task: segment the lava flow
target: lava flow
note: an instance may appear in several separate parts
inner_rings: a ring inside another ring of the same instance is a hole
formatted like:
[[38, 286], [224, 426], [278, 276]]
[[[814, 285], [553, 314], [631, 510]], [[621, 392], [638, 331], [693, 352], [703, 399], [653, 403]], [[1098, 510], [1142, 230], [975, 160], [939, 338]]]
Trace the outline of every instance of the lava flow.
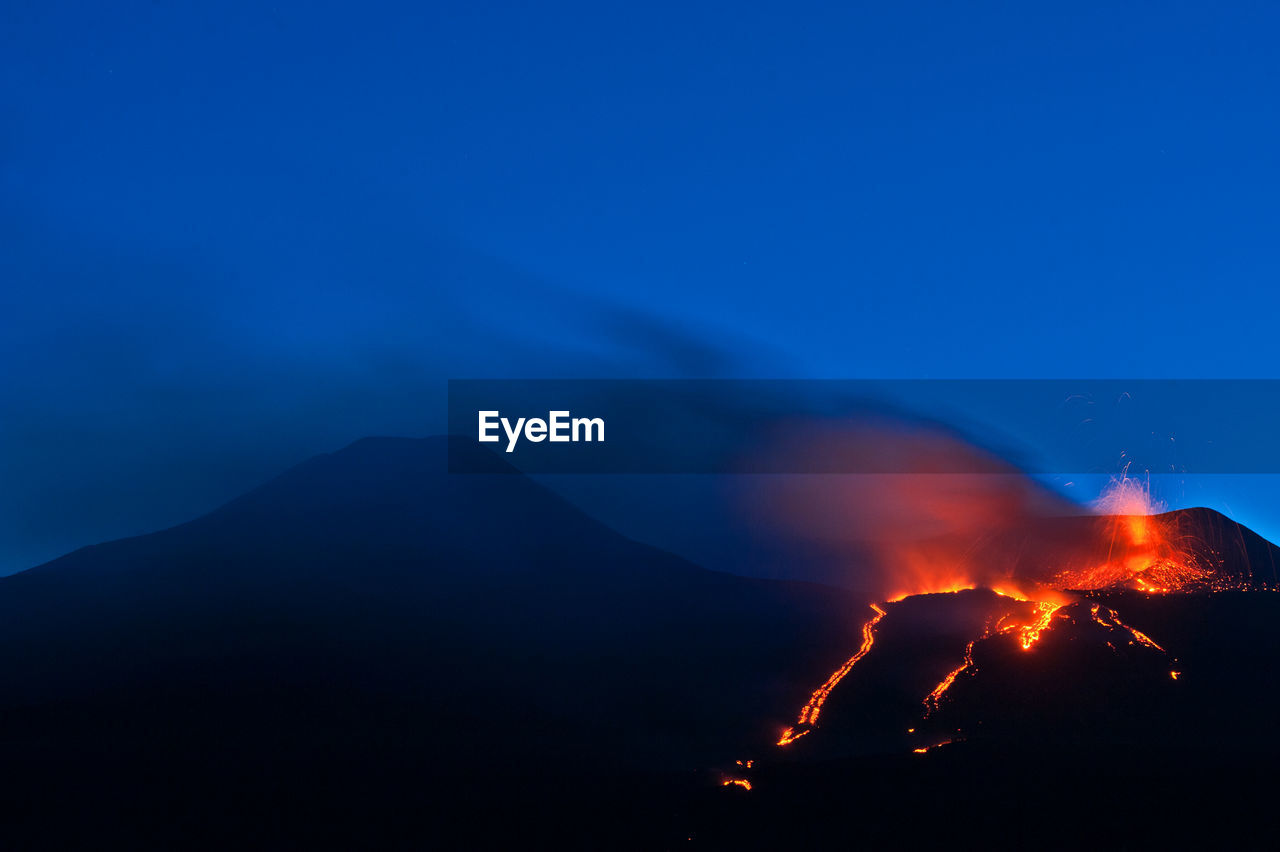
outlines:
[[816, 726], [818, 717], [823, 705], [834, 688], [848, 673], [871, 649], [874, 642], [874, 628], [887, 613], [880, 605], [872, 603], [871, 607], [876, 614], [862, 626], [862, 643], [858, 651], [839, 668], [819, 687], [811, 695], [799, 714], [797, 726], [788, 727], [782, 734], [776, 745], [786, 746], [808, 733]]
[[[1018, 637], [1019, 645], [1024, 651], [1030, 650], [1049, 627], [1053, 619], [1065, 605], [1058, 601], [1048, 600], [1036, 602], [1031, 620], [1024, 624], [1017, 624], [1012, 613], [1002, 616], [993, 627], [989, 627], [978, 637], [970, 641], [965, 648], [963, 662], [947, 674], [924, 699], [925, 718], [938, 709], [941, 699], [962, 673], [972, 670], [974, 666], [973, 653], [976, 644], [995, 635], [1004, 634], [1014, 634]], [[1005, 593], [998, 593], [1005, 597], [1011, 597]]]
[[[1127, 641], [1168, 655], [1165, 649], [1147, 635], [1123, 622], [1114, 609], [1094, 603], [1085, 616], [1080, 595], [1102, 591], [1137, 591], [1148, 595], [1241, 588], [1244, 581], [1220, 573], [1204, 547], [1197, 554], [1188, 544], [1196, 540], [1192, 532], [1178, 528], [1176, 518], [1157, 514], [1145, 488], [1129, 479], [1116, 481], [1097, 505], [1102, 517], [1072, 521], [1070, 541], [1059, 555], [1057, 571], [1044, 564], [1023, 576], [1011, 571], [999, 578], [964, 568], [974, 560], [963, 554], [932, 571], [916, 560], [909, 566], [914, 588], [881, 604], [870, 604], [875, 614], [863, 625], [861, 647], [813, 691], [799, 713], [796, 724], [784, 730], [776, 744], [785, 747], [815, 730], [823, 705], [852, 668], [873, 649], [876, 625], [887, 615], [886, 605], [919, 595], [985, 588], [1009, 600], [1008, 611], [989, 619], [981, 634], [965, 644], [962, 660], [923, 699], [925, 719], [935, 711], [960, 676], [975, 673], [974, 650], [977, 643], [1007, 638], [1029, 652], [1057, 620], [1088, 618], [1107, 630], [1120, 633]], [[1181, 672], [1170, 672], [1175, 681]], [[932, 746], [914, 749], [922, 753]]]
[[[949, 672], [944, 678], [929, 694], [924, 700], [926, 717], [937, 708], [942, 697], [960, 675], [974, 666], [973, 655], [974, 646], [980, 639], [988, 636], [990, 632], [985, 632], [982, 636], [969, 642], [966, 646], [962, 664]], [[909, 732], [914, 732], [914, 727]]]
[[1105, 627], [1121, 629], [1130, 634], [1135, 643], [1166, 653], [1165, 649], [1144, 633], [1123, 623], [1114, 609], [1106, 608], [1105, 617], [1100, 610], [1105, 609], [1095, 603], [1091, 608], [1091, 616], [1099, 624]]
[[[1023, 618], [1013, 609], [999, 619], [994, 629], [989, 629], [966, 646], [964, 662], [949, 673], [925, 699], [926, 713], [937, 708], [939, 700], [960, 674], [973, 666], [972, 654], [975, 643], [996, 634], [1015, 634], [1022, 649], [1029, 650], [1049, 627], [1054, 617], [1063, 605], [1063, 596], [1054, 594], [1051, 598], [1037, 602], [1003, 590], [996, 592], [1016, 605], [1032, 604], [1029, 617]], [[824, 704], [834, 689], [849, 672], [871, 649], [874, 643], [876, 626], [887, 613], [881, 604], [870, 604], [876, 614], [862, 626], [862, 645], [857, 652], [829, 676], [827, 680], [812, 693], [800, 712], [796, 724], [785, 729], [775, 745], [787, 746], [811, 732], [817, 725], [818, 717]]]
[[[1048, 629], [1053, 618], [1063, 604], [1052, 601], [1038, 601], [1036, 605], [1036, 615], [1031, 623], [1017, 628], [1021, 647], [1024, 650], [1029, 650], [1040, 637], [1043, 632]], [[1015, 629], [1012, 625], [1009, 629]]]

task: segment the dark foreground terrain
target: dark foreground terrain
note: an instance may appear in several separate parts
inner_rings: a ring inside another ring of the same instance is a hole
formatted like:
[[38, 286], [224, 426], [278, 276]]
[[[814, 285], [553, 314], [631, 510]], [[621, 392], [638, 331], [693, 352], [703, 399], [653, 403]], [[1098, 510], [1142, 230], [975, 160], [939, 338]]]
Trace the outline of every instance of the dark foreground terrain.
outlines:
[[[1120, 641], [1086, 617], [1075, 623], [1064, 615], [1028, 652], [1003, 639], [975, 655], [978, 671], [957, 681], [938, 710], [922, 721], [920, 702], [909, 700], [946, 668], [939, 657], [903, 623], [921, 610], [886, 616], [877, 646], [834, 693], [820, 728], [785, 749], [759, 749], [752, 769], [734, 775], [750, 779], [751, 790], [731, 787], [703, 794], [693, 812], [691, 835], [710, 848], [793, 848], [793, 844], [891, 846], [931, 843], [982, 848], [1272, 848], [1269, 818], [1280, 791], [1280, 742], [1269, 731], [1280, 694], [1280, 596], [1267, 591], [1182, 596], [1102, 595], [1075, 605], [1086, 612], [1095, 603], [1126, 613], [1126, 622], [1159, 641], [1166, 651]], [[984, 604], [978, 592], [935, 597], [932, 607], [960, 608]]]
[[[705, 570], [612, 532], [520, 475], [447, 475], [444, 440], [371, 439], [311, 461], [201, 519], [160, 533], [88, 548], [0, 582], [0, 758], [5, 768], [0, 808], [5, 848], [95, 847], [794, 848], [808, 844], [878, 848], [932, 841], [987, 848], [1139, 848], [1192, 845], [1256, 846], [1280, 789], [1272, 721], [1280, 694], [1280, 595], [1264, 591], [1152, 596], [1120, 591], [1077, 598], [1028, 652], [1002, 635], [975, 647], [975, 664], [925, 718], [920, 698], [963, 658], [965, 644], [1006, 600], [984, 591], [911, 598], [889, 607], [872, 649], [831, 695], [818, 728], [785, 749], [774, 744], [805, 699], [859, 644], [868, 603], [824, 586], [747, 579]], [[1090, 613], [1096, 604], [1160, 644], [1158, 652]], [[1273, 548], [1253, 542], [1249, 554], [1271, 560]]]
[[164, 846], [351, 844], [538, 837], [596, 847], [632, 836], [648, 846], [682, 820], [642, 798], [652, 790], [660, 803], [699, 767], [713, 765], [790, 713], [791, 700], [857, 635], [844, 594], [814, 585], [753, 580], [712, 572], [614, 533], [524, 477], [505, 474], [449, 476], [444, 440], [369, 439], [306, 463], [203, 518], [160, 533], [90, 547], [0, 582], [0, 757], [5, 767], [0, 816], [12, 844], [54, 844], [69, 837]]

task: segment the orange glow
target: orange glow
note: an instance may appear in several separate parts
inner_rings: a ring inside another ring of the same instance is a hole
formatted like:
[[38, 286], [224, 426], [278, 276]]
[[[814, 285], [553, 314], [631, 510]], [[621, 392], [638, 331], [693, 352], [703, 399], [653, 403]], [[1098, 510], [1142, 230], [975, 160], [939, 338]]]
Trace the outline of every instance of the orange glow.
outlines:
[[1151, 536], [1151, 524], [1148, 516], [1144, 514], [1129, 515], [1124, 518], [1129, 534], [1130, 543], [1138, 546], [1147, 544]]
[[1174, 670], [1170, 671], [1170, 675], [1173, 680], [1178, 680], [1181, 673], [1178, 671]]
[[948, 594], [972, 590], [977, 588], [974, 584], [963, 581], [944, 581], [940, 583], [920, 586], [910, 591], [900, 591], [887, 599], [886, 603], [897, 603], [909, 597], [925, 594]]
[[722, 781], [722, 786], [737, 786], [749, 791], [752, 789], [752, 785], [750, 781], [746, 779], [736, 778], [727, 778]]
[[1201, 590], [1216, 591], [1247, 586], [1245, 579], [1222, 576], [1215, 569], [1212, 556], [1203, 555], [1205, 548], [1195, 530], [1180, 529], [1178, 516], [1159, 514], [1165, 507], [1153, 501], [1145, 485], [1126, 477], [1113, 483], [1098, 501], [1097, 508], [1107, 514], [1104, 535], [1105, 553], [1096, 554], [1093, 561], [1063, 569], [1052, 582], [1055, 587], [1081, 590], [1128, 589], [1149, 594], [1163, 594]]

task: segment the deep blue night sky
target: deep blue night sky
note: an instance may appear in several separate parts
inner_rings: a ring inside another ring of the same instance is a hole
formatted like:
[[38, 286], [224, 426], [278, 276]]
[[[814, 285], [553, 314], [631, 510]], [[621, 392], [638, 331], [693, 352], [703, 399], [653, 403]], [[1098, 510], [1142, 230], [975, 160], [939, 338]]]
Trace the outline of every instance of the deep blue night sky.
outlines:
[[[0, 573], [20, 569], [82, 544], [168, 525], [204, 511], [295, 462], [367, 434], [425, 435], [442, 428], [444, 378], [494, 376], [1023, 377], [1273, 377], [1278, 274], [1280, 10], [1271, 5], [911, 4], [839, 9], [788, 4], [580, 4], [194, 4], [52, 2], [8, 7], [0, 31], [0, 399]], [[1235, 478], [1171, 486], [1166, 499], [1217, 505], [1274, 536], [1280, 529], [1280, 501], [1270, 480]]]

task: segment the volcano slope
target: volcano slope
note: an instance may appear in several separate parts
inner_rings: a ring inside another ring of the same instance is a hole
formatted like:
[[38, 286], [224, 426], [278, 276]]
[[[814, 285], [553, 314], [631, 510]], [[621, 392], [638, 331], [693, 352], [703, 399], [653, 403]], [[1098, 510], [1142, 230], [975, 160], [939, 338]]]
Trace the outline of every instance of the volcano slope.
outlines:
[[[825, 696], [818, 724], [798, 726], [798, 720], [776, 720], [777, 730], [794, 732], [746, 754], [752, 765], [725, 774], [748, 782], [704, 795], [692, 832], [711, 846], [847, 842], [851, 836], [870, 845], [945, 843], [1001, 848], [1022, 847], [1182, 848], [1198, 838], [1253, 847], [1280, 790], [1275, 768], [1280, 748], [1268, 725], [1280, 698], [1280, 606], [1273, 573], [1280, 554], [1273, 545], [1213, 511], [1191, 510], [1149, 518], [1179, 532], [1182, 545], [1173, 564], [1129, 562], [1132, 572], [1053, 572], [1053, 576], [1107, 578], [1086, 589], [1041, 589], [1038, 600], [1021, 600], [985, 589], [914, 595], [861, 610], [874, 625], [871, 647]], [[1067, 519], [1070, 528], [1109, 520]], [[1187, 580], [1184, 588], [1169, 588], [1175, 576]]]
[[823, 650], [855, 642], [858, 628], [847, 615], [857, 605], [833, 589], [716, 574], [616, 534], [486, 453], [492, 475], [446, 474], [447, 440], [367, 439], [304, 464], [198, 520], [154, 534], [86, 548], [0, 582], [0, 751], [5, 769], [0, 808], [8, 845], [60, 846], [75, 840], [158, 847], [336, 845], [550, 843], [563, 847], [655, 846], [684, 827], [667, 796], [697, 767], [715, 764], [762, 735], [807, 683], [823, 675]]

